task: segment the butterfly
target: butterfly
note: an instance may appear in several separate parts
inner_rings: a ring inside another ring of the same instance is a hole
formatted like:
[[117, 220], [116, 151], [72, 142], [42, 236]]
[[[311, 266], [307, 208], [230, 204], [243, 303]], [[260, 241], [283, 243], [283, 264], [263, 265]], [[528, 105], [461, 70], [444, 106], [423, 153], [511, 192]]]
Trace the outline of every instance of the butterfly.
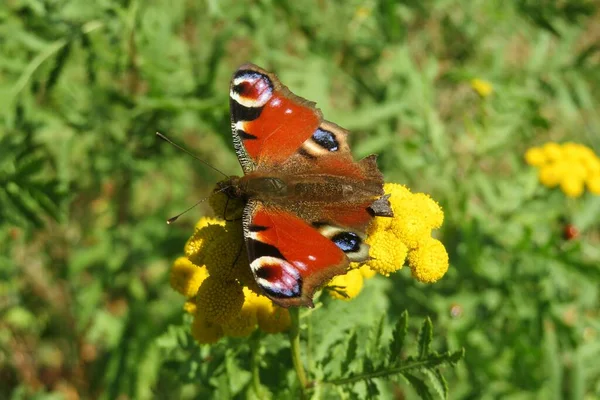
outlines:
[[257, 284], [273, 302], [283, 307], [296, 306], [313, 307], [313, 293], [335, 276], [345, 273], [350, 262], [361, 262], [369, 259], [369, 248], [365, 241], [365, 231], [374, 216], [392, 216], [392, 211], [383, 190], [383, 177], [377, 166], [375, 154], [356, 162], [352, 157], [347, 140], [349, 132], [335, 124], [323, 119], [321, 111], [313, 103], [295, 95], [272, 74], [252, 64], [244, 64], [233, 74], [230, 87], [230, 112], [234, 147], [244, 173], [243, 177], [231, 177], [218, 185], [216, 190], [225, 192], [230, 198], [244, 200], [242, 221], [245, 243], [250, 266]]

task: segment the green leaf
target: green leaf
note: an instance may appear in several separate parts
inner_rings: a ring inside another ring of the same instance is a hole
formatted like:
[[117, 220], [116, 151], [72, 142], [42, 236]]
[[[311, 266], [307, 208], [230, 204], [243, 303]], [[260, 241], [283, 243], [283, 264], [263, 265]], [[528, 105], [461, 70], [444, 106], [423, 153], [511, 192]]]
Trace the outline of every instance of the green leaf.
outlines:
[[58, 80], [64, 67], [67, 60], [71, 52], [72, 42], [68, 42], [65, 46], [61, 48], [56, 57], [55, 63], [46, 81], [45, 88], [46, 92], [50, 91], [54, 87]]
[[351, 363], [355, 360], [357, 354], [358, 342], [357, 333], [358, 332], [354, 331], [351, 336], [348, 342], [346, 349], [346, 354], [344, 360], [341, 365], [342, 373], [345, 374], [350, 371], [349, 367]]
[[25, 203], [20, 195], [12, 193], [10, 190], [6, 190], [5, 193], [7, 197], [16, 210], [22, 214], [22, 216], [37, 227], [43, 227], [43, 221], [35, 210], [33, 210]]
[[379, 351], [384, 329], [385, 320], [385, 316], [382, 316], [379, 321], [379, 323], [373, 326], [370, 333], [370, 356], [375, 357], [379, 356]]
[[448, 395], [448, 388], [446, 380], [439, 370], [440, 369], [431, 369], [427, 368], [422, 371], [428, 378], [433, 388], [442, 399], [447, 399]]
[[423, 323], [418, 335], [418, 359], [424, 359], [429, 353], [429, 349], [432, 339], [432, 322], [428, 316]]
[[408, 381], [415, 390], [420, 397], [424, 400], [433, 400], [433, 397], [430, 392], [425, 382], [420, 378], [412, 374], [407, 372], [403, 372], [402, 374]]
[[396, 324], [392, 334], [392, 340], [390, 345], [389, 350], [388, 360], [390, 364], [393, 364], [400, 360], [401, 353], [403, 348], [405, 339], [407, 334], [408, 326], [408, 311], [405, 310], [401, 315]]

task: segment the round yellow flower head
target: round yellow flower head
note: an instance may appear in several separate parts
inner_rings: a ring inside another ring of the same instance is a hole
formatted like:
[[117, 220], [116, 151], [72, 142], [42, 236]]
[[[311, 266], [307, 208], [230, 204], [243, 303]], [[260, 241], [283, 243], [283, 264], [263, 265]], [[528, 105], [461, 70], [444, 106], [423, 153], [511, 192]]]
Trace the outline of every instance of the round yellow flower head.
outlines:
[[196, 341], [200, 344], [209, 344], [216, 343], [219, 339], [223, 337], [223, 330], [220, 325], [217, 324], [208, 320], [202, 312], [198, 312], [195, 316], [192, 324], [191, 331], [192, 335]]
[[528, 164], [534, 166], [539, 167], [545, 164], [547, 160], [544, 152], [541, 148], [537, 147], [532, 147], [526, 151], [525, 155], [525, 159]]
[[361, 274], [365, 279], [369, 279], [375, 276], [377, 272], [369, 267], [368, 265], [364, 265], [361, 267], [357, 269], [361, 272]]
[[225, 224], [225, 221], [220, 221], [210, 218], [201, 218], [196, 225], [194, 234], [188, 240], [184, 247], [184, 254], [189, 257], [191, 257], [193, 262], [197, 265], [203, 265], [202, 259], [203, 251], [201, 251], [205, 244], [217, 240]]
[[481, 79], [475, 78], [477, 79], [472, 79], [470, 83], [472, 88], [479, 96], [483, 98], [487, 97], [493, 93], [493, 87], [491, 83], [489, 81]]
[[195, 297], [185, 302], [183, 308], [186, 313], [194, 315], [197, 311], [197, 305]]
[[328, 284], [329, 294], [334, 298], [342, 300], [349, 300], [354, 298], [361, 292], [363, 285], [363, 277], [359, 269], [348, 270], [347, 274], [335, 276]]
[[385, 276], [402, 268], [406, 259], [408, 248], [396, 235], [391, 229], [384, 231], [379, 231], [369, 236], [366, 241], [370, 246], [369, 256], [372, 258], [365, 264], [371, 269]]
[[444, 246], [439, 240], [429, 238], [424, 241], [415, 249], [410, 251], [408, 255], [409, 264], [413, 276], [419, 281], [427, 283], [433, 283], [440, 279], [447, 271], [449, 266], [448, 255]]
[[586, 170], [588, 174], [589, 175], [593, 175], [600, 174], [600, 159], [599, 159], [594, 156], [595, 157], [588, 157], [584, 158], [582, 164]]
[[[431, 231], [441, 226], [444, 217], [443, 212], [439, 205], [428, 196], [421, 193], [413, 194], [406, 187], [396, 184], [386, 184], [384, 188], [385, 192], [390, 195], [389, 200], [394, 214], [393, 218], [376, 217], [373, 224], [369, 228], [366, 242], [371, 246], [369, 254], [371, 259], [365, 263], [371, 269], [385, 276], [402, 268], [410, 249], [417, 249], [422, 247], [422, 243], [427, 243], [431, 238]], [[446, 259], [445, 267], [440, 265], [440, 270], [449, 268]]]
[[258, 325], [263, 332], [272, 334], [284, 332], [284, 331], [288, 330], [291, 325], [291, 318], [288, 310], [273, 304], [266, 296], [258, 296], [257, 313], [257, 317]]
[[543, 151], [545, 156], [548, 161], [552, 161], [562, 159], [563, 155], [563, 153], [562, 149], [560, 145], [554, 142], [547, 142], [542, 148]]
[[239, 220], [242, 218], [244, 206], [244, 202], [240, 199], [234, 198], [229, 198], [225, 193], [214, 191], [209, 198], [209, 203], [215, 215], [225, 220]]
[[586, 180], [586, 183], [589, 191], [594, 194], [599, 195], [600, 195], [600, 172], [596, 173], [598, 174], [592, 175]]
[[567, 176], [561, 180], [560, 186], [562, 191], [569, 197], [575, 198], [579, 197], [583, 194], [584, 188], [584, 180], [576, 176]]
[[567, 142], [562, 145], [552, 142], [548, 142], [541, 149], [535, 148], [530, 148], [525, 155], [526, 161], [531, 165], [539, 167], [539, 179], [542, 184], [550, 188], [560, 185], [560, 189], [569, 197], [578, 198], [583, 194], [586, 184], [591, 193], [596, 193], [592, 177], [600, 173], [600, 160], [591, 149], [583, 145], [571, 142]]
[[195, 295], [203, 282], [208, 276], [207, 268], [195, 266], [187, 257], [178, 257], [175, 261], [171, 269], [170, 278], [170, 284], [172, 288], [186, 297], [191, 297]]
[[546, 186], [551, 188], [557, 186], [563, 178], [563, 171], [558, 164], [554, 163], [553, 164], [549, 164], [542, 167], [539, 171], [539, 179], [542, 184]]
[[244, 288], [243, 292], [245, 299], [242, 307], [238, 315], [224, 323], [222, 326], [224, 334], [233, 337], [244, 337], [250, 335], [257, 327], [257, 308], [259, 303], [258, 296], [248, 289]]
[[198, 291], [197, 298], [197, 308], [202, 311], [208, 320], [215, 323], [222, 324], [235, 318], [239, 315], [244, 303], [244, 293], [240, 284], [234, 281], [226, 281], [210, 276], [203, 283]]

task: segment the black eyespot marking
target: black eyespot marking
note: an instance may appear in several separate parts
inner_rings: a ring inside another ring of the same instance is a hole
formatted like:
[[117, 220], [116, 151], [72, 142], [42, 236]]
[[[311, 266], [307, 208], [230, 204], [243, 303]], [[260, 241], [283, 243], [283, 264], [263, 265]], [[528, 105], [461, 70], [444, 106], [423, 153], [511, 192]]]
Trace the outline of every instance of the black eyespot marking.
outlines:
[[237, 132], [240, 137], [245, 140], [253, 140], [257, 139], [257, 136], [250, 134], [240, 129], [238, 129]]
[[312, 136], [313, 141], [317, 143], [318, 145], [331, 152], [339, 151], [339, 144], [333, 133], [324, 129], [318, 128]]
[[252, 121], [257, 119], [260, 115], [262, 113], [263, 107], [247, 107], [241, 104], [233, 98], [230, 98], [230, 109], [233, 122], [242, 121]]
[[360, 250], [361, 245], [362, 241], [360, 237], [356, 234], [352, 232], [340, 232], [333, 236], [331, 239], [334, 243], [337, 246], [343, 251], [347, 253], [350, 252], [356, 252]]
[[251, 262], [258, 258], [265, 256], [277, 258], [284, 260], [287, 260], [276, 247], [265, 243], [258, 240], [251, 239], [247, 239], [248, 258]]

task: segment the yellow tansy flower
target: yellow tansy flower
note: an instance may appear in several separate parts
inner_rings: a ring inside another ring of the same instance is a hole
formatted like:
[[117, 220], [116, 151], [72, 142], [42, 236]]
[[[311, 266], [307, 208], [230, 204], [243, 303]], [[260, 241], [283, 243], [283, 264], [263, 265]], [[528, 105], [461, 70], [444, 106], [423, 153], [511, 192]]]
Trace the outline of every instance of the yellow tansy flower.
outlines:
[[402, 268], [406, 259], [408, 248], [396, 235], [392, 230], [386, 231], [378, 231], [367, 238], [367, 242], [370, 246], [370, 253], [371, 259], [365, 264], [371, 269], [385, 276]]
[[375, 276], [376, 274], [376, 272], [367, 265], [364, 265], [358, 269], [361, 273], [364, 279], [369, 279]]
[[186, 256], [191, 257], [193, 262], [197, 265], [204, 265], [201, 258], [204, 252], [203, 249], [205, 244], [217, 240], [224, 229], [225, 222], [223, 221], [214, 223], [214, 224], [207, 222], [213, 220], [208, 218], [202, 218], [196, 225], [196, 229], [194, 233], [187, 242], [184, 247], [184, 253]]
[[525, 155], [525, 159], [527, 164], [538, 167], [543, 165], [547, 160], [544, 151], [540, 148], [536, 147], [532, 147], [526, 151]]
[[563, 153], [562, 149], [560, 145], [554, 142], [547, 142], [542, 148], [542, 149], [547, 160], [552, 161], [560, 159], [563, 157]]
[[587, 186], [589, 191], [594, 194], [599, 195], [600, 195], [600, 172], [597, 174], [589, 177], [586, 181]]
[[392, 207], [394, 211], [394, 217], [392, 223], [392, 229], [396, 235], [409, 249], [416, 248], [419, 242], [431, 235], [431, 229], [430, 225], [427, 221], [427, 215], [421, 207], [419, 203], [411, 199], [404, 199], [399, 201]]
[[289, 311], [286, 309], [275, 305], [267, 298], [263, 296], [257, 296], [260, 298], [260, 302], [257, 308], [257, 317], [258, 325], [263, 332], [273, 334], [283, 332], [289, 329], [291, 322]]
[[241, 223], [227, 222], [223, 225], [208, 225], [196, 231], [193, 237], [195, 242], [201, 242], [201, 250], [189, 255], [190, 260], [197, 265], [205, 265], [210, 275], [225, 280], [229, 280], [233, 278], [237, 262], [243, 262], [249, 269], [247, 259], [241, 259], [243, 248], [243, 243], [241, 239], [243, 236]]
[[195, 266], [186, 256], [177, 258], [172, 267], [170, 275], [170, 284], [172, 288], [186, 297], [194, 296], [203, 282], [208, 276], [207, 268]]
[[229, 320], [222, 325], [223, 331], [227, 336], [236, 337], [242, 337], [250, 335], [257, 327], [257, 309], [259, 304], [258, 296], [250, 290], [245, 289], [243, 292], [245, 300], [241, 309], [237, 316]]
[[422, 210], [420, 215], [424, 218], [425, 224], [430, 229], [435, 229], [440, 228], [443, 223], [444, 215], [442, 210], [438, 203], [433, 200], [429, 195], [422, 193], [415, 193], [412, 197], [412, 201], [414, 202], [416, 207]]
[[481, 79], [475, 78], [477, 79], [472, 79], [470, 83], [472, 88], [479, 96], [483, 98], [487, 97], [493, 93], [493, 86], [489, 81]]
[[579, 197], [583, 194], [584, 188], [584, 181], [580, 178], [576, 176], [568, 176], [561, 180], [560, 185], [561, 189], [567, 196], [575, 198]]
[[223, 335], [223, 330], [220, 325], [209, 321], [203, 313], [200, 312], [195, 315], [192, 325], [191, 330], [192, 335], [196, 341], [200, 344], [209, 344], [216, 343]]
[[207, 319], [212, 322], [222, 324], [233, 319], [238, 316], [244, 303], [244, 293], [240, 284], [234, 281], [225, 281], [211, 276], [203, 282], [198, 291], [197, 298], [197, 306], [199, 310], [202, 310]]
[[417, 248], [409, 252], [408, 256], [409, 264], [413, 276], [419, 281], [427, 283], [432, 283], [437, 281], [447, 272], [449, 265], [448, 255], [444, 246], [441, 242], [433, 238], [430, 238], [420, 243]]
[[542, 184], [548, 187], [553, 187], [557, 186], [560, 182], [563, 176], [563, 171], [555, 164], [549, 164], [551, 165], [546, 165], [542, 167], [539, 171], [539, 179]]
[[183, 308], [186, 313], [194, 315], [197, 311], [197, 308], [196, 299], [191, 299], [185, 302]]
[[[560, 189], [568, 196], [574, 198], [579, 197], [583, 194], [586, 184], [591, 193], [597, 194], [594, 183], [590, 184], [590, 178], [600, 173], [600, 160], [591, 149], [583, 145], [571, 142], [568, 142], [561, 145], [553, 142], [548, 142], [540, 149], [534, 147], [528, 150], [525, 156], [527, 162], [531, 165], [539, 167], [539, 179], [542, 184], [550, 188], [560, 185]], [[537, 154], [541, 151], [542, 154]]]
[[363, 285], [363, 277], [361, 273], [357, 268], [349, 271], [345, 274], [336, 276], [331, 280], [327, 286], [330, 288], [329, 293], [332, 297], [342, 300], [349, 300], [354, 298], [361, 292]]
[[209, 204], [213, 210], [214, 214], [220, 218], [228, 220], [237, 220], [241, 219], [243, 214], [244, 204], [241, 199], [235, 199], [229, 198], [225, 193], [221, 192], [213, 192], [209, 198]]
[[587, 156], [583, 158], [582, 163], [588, 174], [591, 175], [600, 174], [600, 159], [599, 159], [594, 155], [590, 156]]

